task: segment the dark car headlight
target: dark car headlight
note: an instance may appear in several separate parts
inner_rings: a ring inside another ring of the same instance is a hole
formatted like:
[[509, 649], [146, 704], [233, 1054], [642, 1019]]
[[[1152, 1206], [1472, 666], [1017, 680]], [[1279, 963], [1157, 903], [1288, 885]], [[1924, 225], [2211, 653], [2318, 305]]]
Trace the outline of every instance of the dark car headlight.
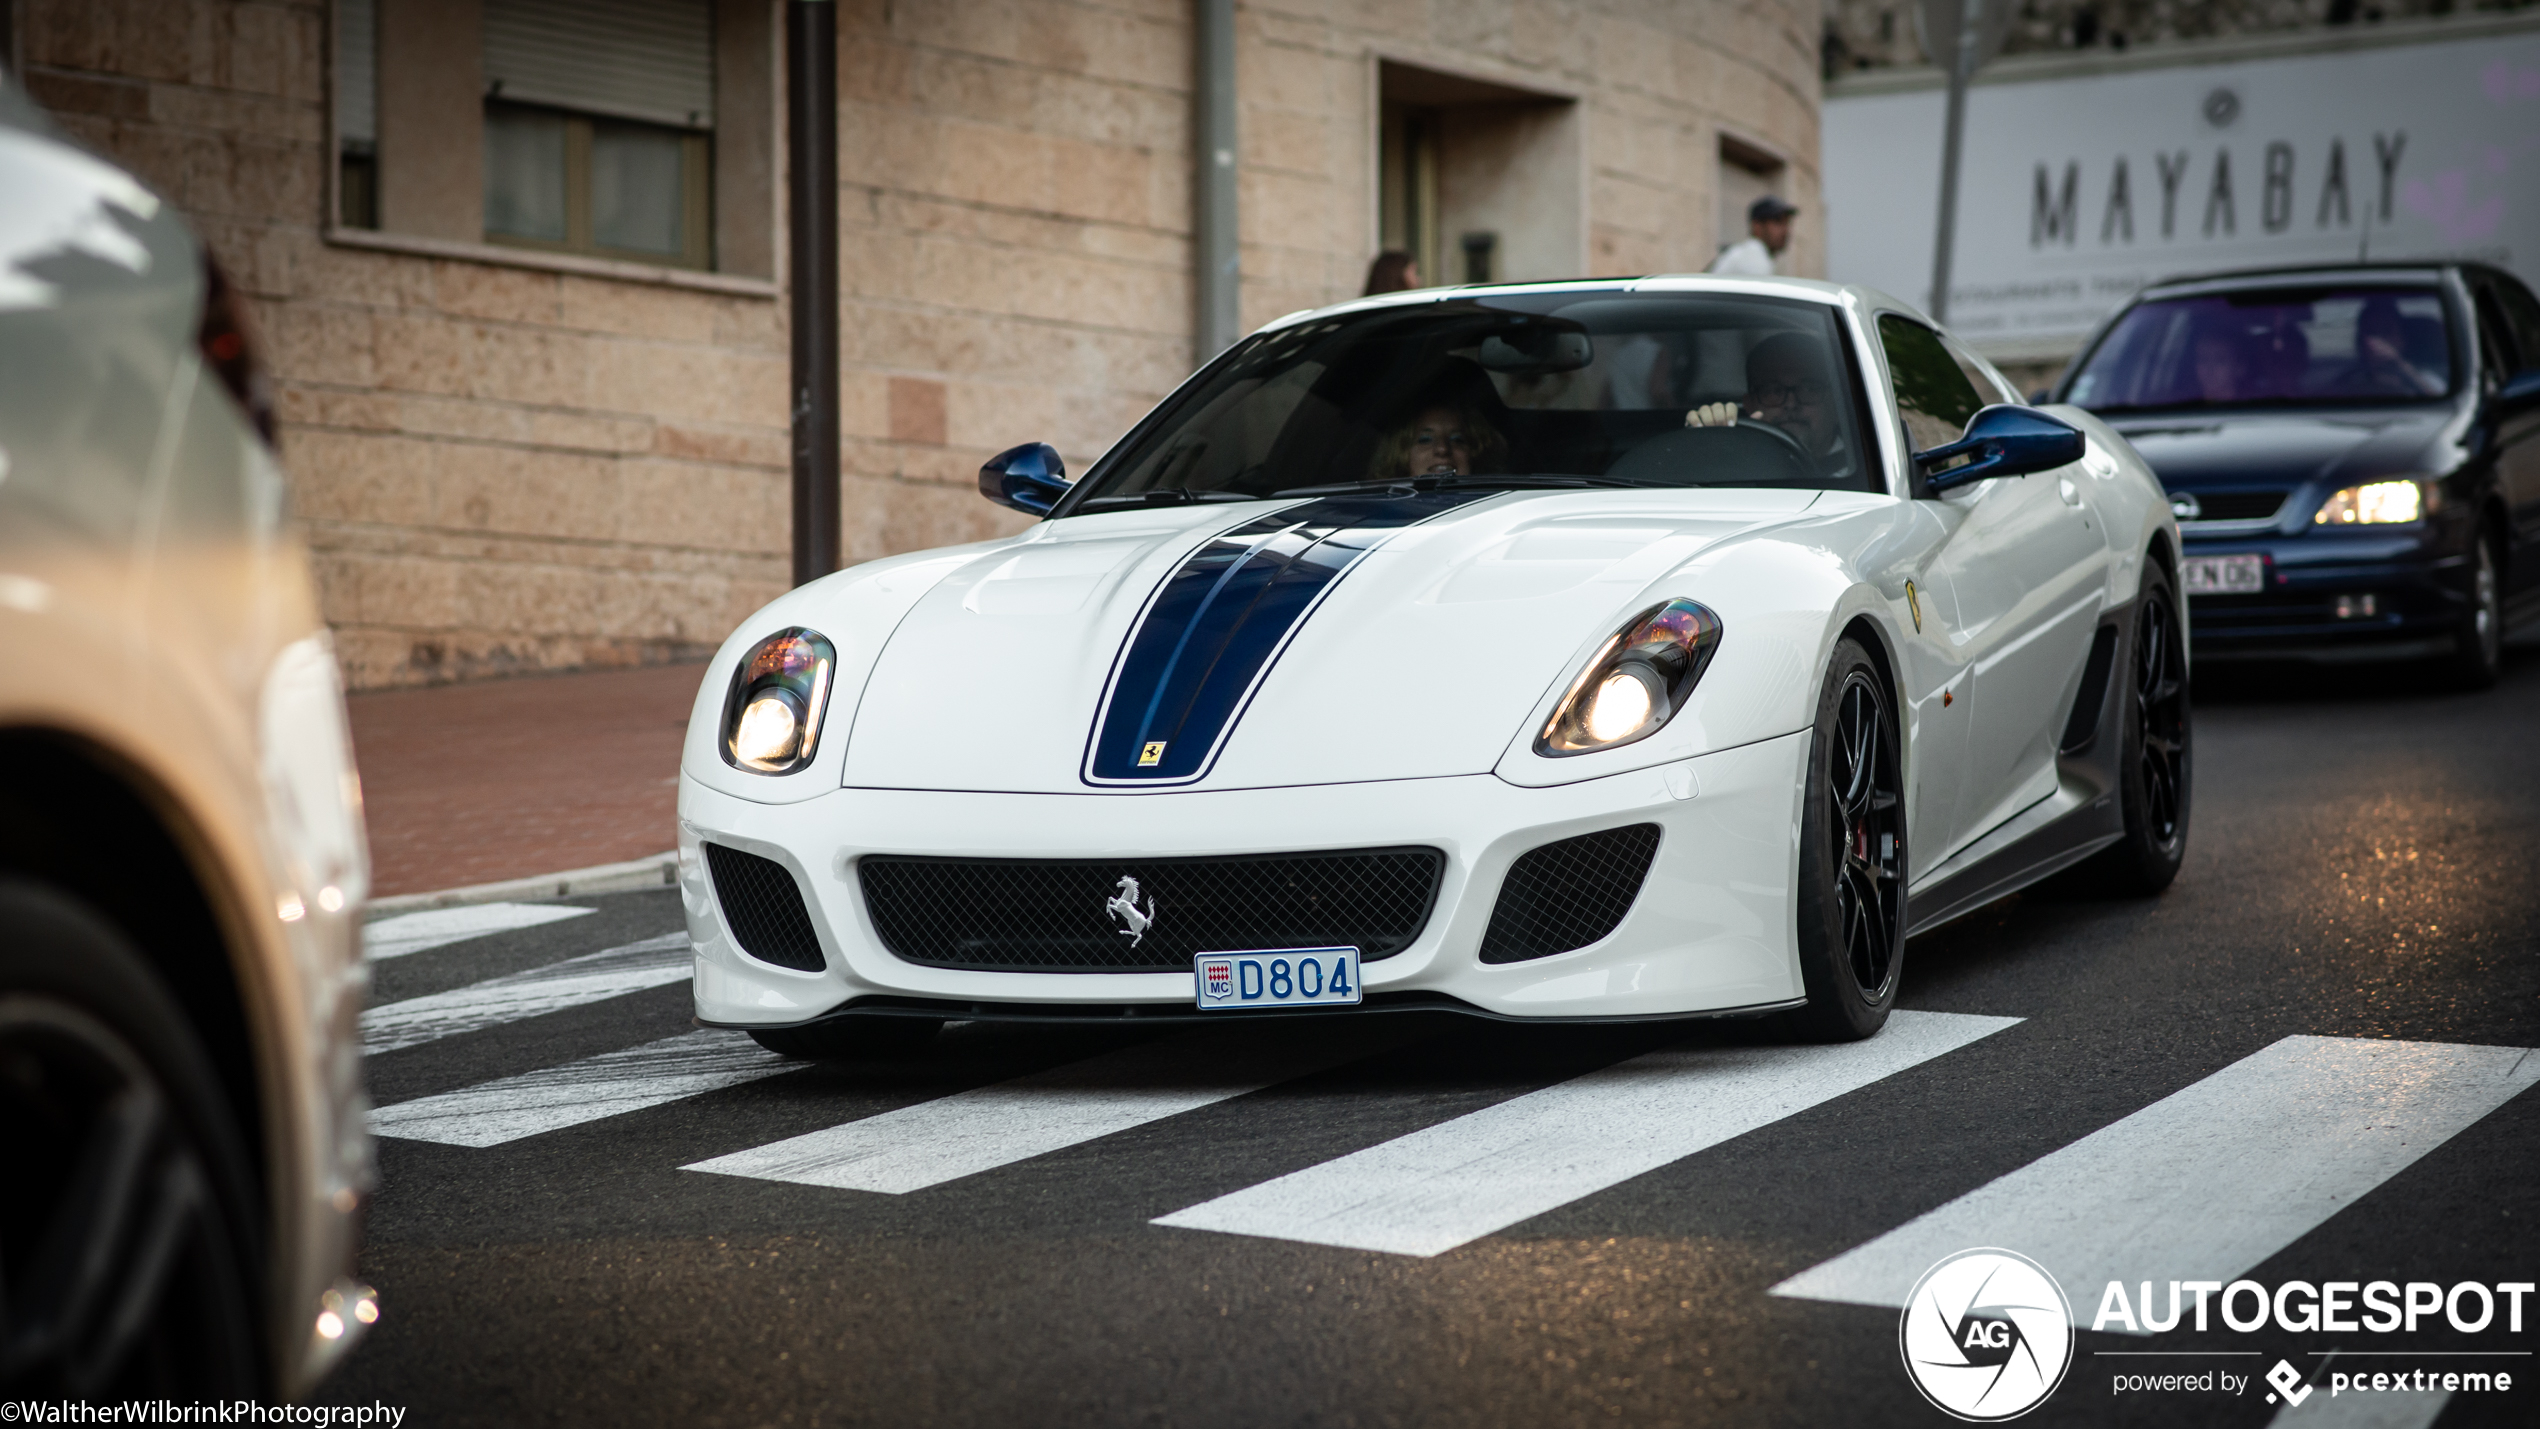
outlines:
[[815, 753], [835, 662], [834, 646], [818, 633], [797, 626], [761, 640], [736, 669], [723, 711], [721, 749], [726, 761], [737, 768], [765, 774], [788, 774], [808, 764]]
[[1561, 757], [1615, 747], [1641, 739], [1663, 727], [1686, 702], [1716, 650], [1724, 626], [1709, 608], [1688, 599], [1675, 599], [1641, 612], [1605, 642], [1564, 696], [1534, 744], [1538, 755]]

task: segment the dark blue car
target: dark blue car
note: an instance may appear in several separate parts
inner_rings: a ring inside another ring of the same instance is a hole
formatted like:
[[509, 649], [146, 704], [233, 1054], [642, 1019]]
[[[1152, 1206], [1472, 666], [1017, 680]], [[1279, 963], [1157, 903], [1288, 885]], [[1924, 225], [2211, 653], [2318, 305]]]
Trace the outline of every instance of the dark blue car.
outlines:
[[2508, 629], [2540, 612], [2540, 303], [2516, 277], [2485, 264], [2452, 263], [2241, 272], [2148, 287], [2095, 334], [2053, 395], [2096, 412], [2136, 445], [2168, 489], [2185, 539], [2182, 576], [2198, 660], [2438, 661], [2453, 680], [2477, 688], [2494, 683]]

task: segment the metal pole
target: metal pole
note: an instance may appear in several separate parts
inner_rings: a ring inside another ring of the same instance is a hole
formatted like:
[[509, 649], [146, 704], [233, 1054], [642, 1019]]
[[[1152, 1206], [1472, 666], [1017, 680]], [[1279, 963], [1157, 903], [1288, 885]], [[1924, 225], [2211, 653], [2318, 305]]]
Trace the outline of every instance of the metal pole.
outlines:
[[1946, 323], [1953, 257], [1954, 233], [1966, 88], [1977, 65], [1985, 16], [1985, 0], [1964, 0], [1949, 75], [1939, 207], [1929, 312], [1936, 322]]
[[1203, 363], [1232, 345], [1242, 333], [1240, 309], [1240, 257], [1238, 231], [1234, 0], [1197, 0], [1195, 261], [1197, 284], [1196, 357]]
[[839, 285], [835, 4], [828, 0], [789, 0], [787, 22], [788, 237], [791, 291], [792, 577], [797, 586], [839, 569], [841, 548], [840, 469]]

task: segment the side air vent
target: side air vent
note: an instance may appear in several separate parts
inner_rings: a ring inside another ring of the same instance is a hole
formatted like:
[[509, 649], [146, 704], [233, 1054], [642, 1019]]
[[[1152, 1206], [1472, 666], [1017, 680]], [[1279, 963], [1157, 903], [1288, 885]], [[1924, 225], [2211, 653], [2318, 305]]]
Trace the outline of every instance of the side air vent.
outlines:
[[2086, 660], [2083, 676], [2067, 725], [2059, 743], [2060, 752], [2069, 755], [2085, 749], [2092, 741], [2099, 727], [2114, 660], [2118, 631], [2114, 624], [2102, 624], [2097, 630]]
[[796, 881], [785, 867], [769, 859], [709, 842], [703, 845], [715, 893], [735, 939], [749, 956], [778, 966], [808, 972], [823, 971], [826, 962]]
[[1516, 859], [1506, 877], [1481, 946], [1482, 962], [1504, 964], [1550, 956], [1586, 946], [1612, 933], [1630, 909], [1645, 878], [1662, 836], [1656, 824], [1640, 824], [1565, 839], [1535, 849]]

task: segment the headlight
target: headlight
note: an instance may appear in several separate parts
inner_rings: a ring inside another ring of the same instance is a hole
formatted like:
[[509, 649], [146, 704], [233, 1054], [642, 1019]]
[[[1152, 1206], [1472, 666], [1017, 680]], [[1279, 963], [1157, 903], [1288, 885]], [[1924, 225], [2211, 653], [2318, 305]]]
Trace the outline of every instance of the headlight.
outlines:
[[2412, 479], [2393, 479], [2347, 488], [2334, 493], [2313, 516], [2314, 524], [2327, 525], [2403, 524], [2418, 521], [2433, 504], [2434, 488]]
[[1722, 634], [1722, 623], [1715, 613], [1695, 602], [1678, 598], [1640, 613], [1606, 642], [1569, 689], [1535, 742], [1536, 753], [1556, 758], [1613, 747], [1643, 738], [1664, 726], [1688, 698], [1708, 664]]
[[807, 764], [814, 755], [835, 659], [832, 644], [816, 632], [794, 627], [762, 640], [736, 670], [724, 710], [722, 749], [727, 762], [738, 768], [768, 774], [789, 773]]

